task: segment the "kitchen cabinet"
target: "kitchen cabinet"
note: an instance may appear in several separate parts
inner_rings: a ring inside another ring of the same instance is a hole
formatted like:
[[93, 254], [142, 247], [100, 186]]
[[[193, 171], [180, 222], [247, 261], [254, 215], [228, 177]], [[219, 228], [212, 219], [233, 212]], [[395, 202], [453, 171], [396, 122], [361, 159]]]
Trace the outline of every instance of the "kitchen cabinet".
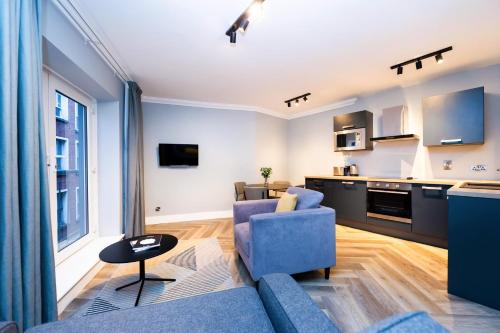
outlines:
[[340, 115], [334, 116], [334, 132], [343, 131], [348, 129], [361, 128], [365, 128], [371, 132], [366, 134], [370, 138], [372, 135], [373, 119], [373, 115], [370, 111], [364, 110], [363, 111], [353, 112]]
[[452, 186], [446, 185], [430, 185], [414, 184], [412, 187], [412, 232], [421, 235], [446, 240], [448, 237], [448, 209], [447, 190]]
[[[312, 179], [308, 178], [305, 182], [305, 188], [308, 189], [323, 193], [325, 196], [324, 190], [324, 186], [325, 180], [321, 179]], [[326, 201], [326, 195], [321, 203], [321, 205], [328, 206], [324, 204], [327, 202]]]
[[325, 180], [323, 191], [325, 196], [324, 203], [325, 206], [330, 207], [336, 210], [337, 223], [342, 224], [345, 222], [353, 221], [366, 223], [366, 182], [331, 180]]
[[430, 97], [423, 99], [423, 142], [424, 146], [434, 146], [460, 144], [484, 144], [484, 87], [480, 87], [444, 95]]

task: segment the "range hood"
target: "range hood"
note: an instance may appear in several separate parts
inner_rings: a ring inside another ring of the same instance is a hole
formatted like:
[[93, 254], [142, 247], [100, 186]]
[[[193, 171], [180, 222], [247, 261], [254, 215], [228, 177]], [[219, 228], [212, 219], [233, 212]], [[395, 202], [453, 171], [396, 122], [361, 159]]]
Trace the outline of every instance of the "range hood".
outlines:
[[370, 141], [375, 142], [401, 141], [406, 140], [419, 140], [418, 136], [414, 134], [410, 134], [406, 133], [408, 127], [408, 123], [407, 108], [404, 104], [399, 106], [392, 107], [383, 110], [382, 123], [383, 136], [370, 138]]

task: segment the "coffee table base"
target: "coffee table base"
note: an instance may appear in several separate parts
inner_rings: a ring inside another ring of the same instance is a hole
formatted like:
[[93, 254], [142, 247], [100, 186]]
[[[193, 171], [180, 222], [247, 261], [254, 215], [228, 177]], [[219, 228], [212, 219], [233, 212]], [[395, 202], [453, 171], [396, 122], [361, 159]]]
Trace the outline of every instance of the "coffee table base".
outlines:
[[171, 282], [175, 282], [176, 280], [177, 279], [161, 278], [149, 278], [145, 276], [145, 264], [144, 260], [140, 260], [142, 261], [139, 261], [140, 270], [139, 274], [139, 278], [138, 280], [119, 287], [114, 290], [117, 291], [136, 284], [141, 283], [139, 291], [134, 306], [137, 306], [139, 302], [142, 291], [144, 284], [145, 281], [150, 281]]

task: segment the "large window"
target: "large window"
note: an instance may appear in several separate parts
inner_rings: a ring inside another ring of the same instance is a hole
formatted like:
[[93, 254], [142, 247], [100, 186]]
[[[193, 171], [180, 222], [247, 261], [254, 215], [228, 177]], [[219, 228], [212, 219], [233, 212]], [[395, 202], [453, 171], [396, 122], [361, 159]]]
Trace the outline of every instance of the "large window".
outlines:
[[81, 103], [59, 91], [55, 91], [53, 97], [55, 101], [55, 115], [54, 119], [55, 125], [55, 154], [57, 174], [57, 243], [57, 250], [60, 251], [81, 239], [89, 233], [88, 206], [86, 201], [88, 185], [87, 180], [87, 166], [86, 145], [87, 141], [86, 120], [87, 107]]

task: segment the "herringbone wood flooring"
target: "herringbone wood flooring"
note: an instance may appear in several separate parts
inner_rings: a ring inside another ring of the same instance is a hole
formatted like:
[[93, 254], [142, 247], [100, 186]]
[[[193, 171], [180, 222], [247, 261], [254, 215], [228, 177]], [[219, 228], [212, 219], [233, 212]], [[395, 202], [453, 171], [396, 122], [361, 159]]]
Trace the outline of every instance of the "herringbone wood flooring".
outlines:
[[[337, 265], [333, 269], [329, 280], [324, 280], [322, 271], [299, 274], [294, 277], [333, 321], [345, 332], [356, 332], [375, 322], [393, 314], [409, 311], [421, 310], [426, 311], [453, 332], [500, 332], [500, 312], [447, 294], [447, 251], [442, 249], [384, 236], [337, 225]], [[163, 224], [148, 226], [147, 231], [151, 233], [167, 233], [172, 234], [183, 240], [217, 237], [231, 266], [231, 270], [236, 283], [254, 285], [245, 268], [234, 249], [232, 225], [232, 219], [222, 219], [209, 221]], [[116, 267], [108, 264], [85, 289], [83, 293], [68, 306], [62, 317], [66, 317], [81, 307], [97, 293]]]

